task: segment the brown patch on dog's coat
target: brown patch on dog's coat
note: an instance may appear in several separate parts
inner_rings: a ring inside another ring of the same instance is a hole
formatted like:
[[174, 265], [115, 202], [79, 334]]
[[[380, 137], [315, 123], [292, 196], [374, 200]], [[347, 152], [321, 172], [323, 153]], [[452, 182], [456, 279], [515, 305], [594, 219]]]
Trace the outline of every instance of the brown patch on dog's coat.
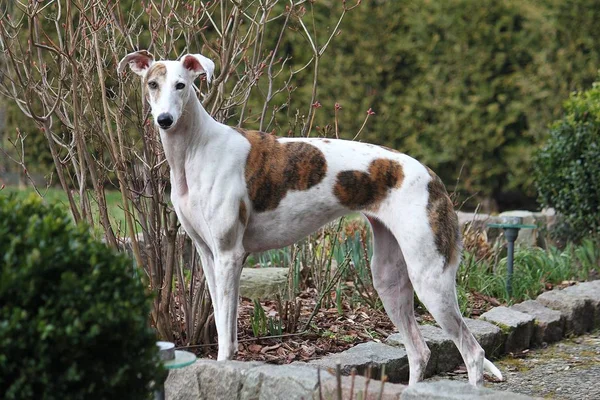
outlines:
[[245, 226], [247, 222], [247, 209], [244, 201], [242, 200], [241, 199], [239, 206], [239, 219], [243, 226], [244, 225]]
[[445, 258], [446, 266], [456, 262], [459, 254], [459, 236], [458, 219], [451, 200], [442, 181], [432, 170], [428, 168], [431, 179], [428, 185], [428, 189], [429, 195], [427, 207], [428, 220], [434, 235], [435, 244], [437, 249]]
[[246, 162], [245, 177], [249, 196], [255, 211], [260, 212], [275, 209], [285, 196], [288, 190], [306, 190], [320, 183], [325, 176], [327, 167], [324, 155], [317, 147], [305, 142], [294, 142], [280, 143], [275, 136], [262, 132], [237, 129], [250, 142], [251, 148]]
[[[158, 62], [160, 63], [154, 63], [149, 69], [144, 78], [144, 87], [146, 95], [149, 95], [149, 89], [147, 86], [148, 82], [166, 76], [167, 68], [165, 64]], [[161, 86], [159, 81], [159, 84], [157, 88], [154, 92], [154, 97], [159, 98], [160, 96]]]
[[146, 82], [159, 77], [165, 76], [167, 72], [167, 68], [165, 64], [158, 62], [152, 65], [149, 69], [145, 76], [145, 78]]
[[402, 167], [397, 161], [382, 158], [371, 161], [367, 172], [352, 170], [342, 171], [338, 173], [336, 183], [334, 187], [334, 193], [342, 205], [350, 209], [357, 210], [364, 209], [377, 210], [379, 204], [387, 195], [390, 190], [401, 186], [404, 179], [404, 173]]

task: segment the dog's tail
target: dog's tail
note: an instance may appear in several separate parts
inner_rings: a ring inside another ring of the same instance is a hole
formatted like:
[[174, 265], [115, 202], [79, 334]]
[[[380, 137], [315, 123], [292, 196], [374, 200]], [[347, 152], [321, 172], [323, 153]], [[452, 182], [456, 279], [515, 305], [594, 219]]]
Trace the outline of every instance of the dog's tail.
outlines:
[[485, 370], [494, 376], [499, 380], [502, 381], [504, 380], [502, 374], [498, 368], [490, 361], [488, 359], [484, 359], [484, 370]]

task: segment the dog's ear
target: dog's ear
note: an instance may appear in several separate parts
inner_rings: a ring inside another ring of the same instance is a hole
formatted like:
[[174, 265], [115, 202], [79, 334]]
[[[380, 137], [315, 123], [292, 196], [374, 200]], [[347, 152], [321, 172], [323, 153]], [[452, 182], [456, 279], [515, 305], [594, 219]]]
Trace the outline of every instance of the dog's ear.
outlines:
[[215, 66], [214, 62], [208, 58], [200, 54], [188, 54], [182, 57], [181, 61], [185, 69], [187, 69], [192, 74], [194, 78], [202, 74], [205, 74], [207, 83], [210, 83], [214, 72]]
[[124, 57], [119, 63], [117, 69], [118, 73], [122, 73], [126, 65], [128, 64], [133, 72], [143, 77], [155, 60], [152, 54], [145, 50], [141, 50], [129, 54]]

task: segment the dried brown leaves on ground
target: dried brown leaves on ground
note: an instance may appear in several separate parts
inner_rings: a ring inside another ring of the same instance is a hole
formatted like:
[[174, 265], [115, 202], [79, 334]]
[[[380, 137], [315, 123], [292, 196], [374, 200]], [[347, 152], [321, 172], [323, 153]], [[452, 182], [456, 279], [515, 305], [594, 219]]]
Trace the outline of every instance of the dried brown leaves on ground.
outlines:
[[[251, 321], [254, 310], [254, 303], [249, 299], [243, 298], [239, 308], [238, 333], [239, 345], [236, 359], [243, 361], [262, 361], [275, 364], [286, 364], [296, 361], [307, 361], [317, 359], [332, 353], [338, 353], [346, 350], [360, 343], [372, 341], [384, 341], [388, 336], [396, 331], [395, 327], [383, 309], [372, 309], [366, 306], [358, 305], [353, 309], [347, 302], [342, 303], [342, 314], [339, 313], [337, 308], [320, 308], [306, 332], [284, 334], [278, 337], [255, 338], [252, 330]], [[303, 292], [298, 298], [301, 303], [300, 328], [315, 308], [316, 294], [310, 289]], [[279, 319], [278, 306], [275, 301], [265, 301], [261, 303], [267, 318]], [[216, 359], [217, 349], [216, 345], [199, 347], [196, 352], [201, 356]], [[433, 323], [432, 317], [418, 306], [415, 311], [417, 319], [420, 323]], [[216, 343], [216, 336], [212, 342]]]

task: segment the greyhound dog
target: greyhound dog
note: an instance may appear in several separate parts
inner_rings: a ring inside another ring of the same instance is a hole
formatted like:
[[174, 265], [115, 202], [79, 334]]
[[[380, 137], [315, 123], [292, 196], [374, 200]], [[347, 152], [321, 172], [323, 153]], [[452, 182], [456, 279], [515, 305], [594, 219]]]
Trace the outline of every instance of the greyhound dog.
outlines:
[[414, 290], [447, 335], [451, 337], [461, 353], [472, 385], [482, 385], [484, 368], [502, 380], [501, 372], [485, 357], [483, 350], [465, 324], [458, 307], [455, 283], [455, 276], [460, 259], [461, 242], [456, 213], [443, 183], [432, 171], [411, 157], [390, 149], [360, 142], [317, 138], [280, 138], [266, 133], [233, 128], [216, 121], [204, 109], [195, 92], [194, 80], [203, 74], [209, 84], [215, 67], [211, 60], [199, 54], [187, 54], [179, 60], [157, 61], [145, 50], [126, 55], [117, 66], [120, 74], [127, 64], [142, 80], [146, 98], [158, 129], [170, 171], [172, 204], [182, 226], [197, 247], [213, 304], [218, 336], [218, 360], [231, 359], [237, 350], [237, 320], [240, 275], [245, 257], [251, 252], [258, 252], [290, 245], [329, 222], [351, 212], [360, 211], [366, 216], [372, 228], [374, 247], [372, 265], [373, 282], [387, 313], [401, 334], [408, 355], [410, 372], [409, 385], [422, 380], [430, 353], [414, 316]]

